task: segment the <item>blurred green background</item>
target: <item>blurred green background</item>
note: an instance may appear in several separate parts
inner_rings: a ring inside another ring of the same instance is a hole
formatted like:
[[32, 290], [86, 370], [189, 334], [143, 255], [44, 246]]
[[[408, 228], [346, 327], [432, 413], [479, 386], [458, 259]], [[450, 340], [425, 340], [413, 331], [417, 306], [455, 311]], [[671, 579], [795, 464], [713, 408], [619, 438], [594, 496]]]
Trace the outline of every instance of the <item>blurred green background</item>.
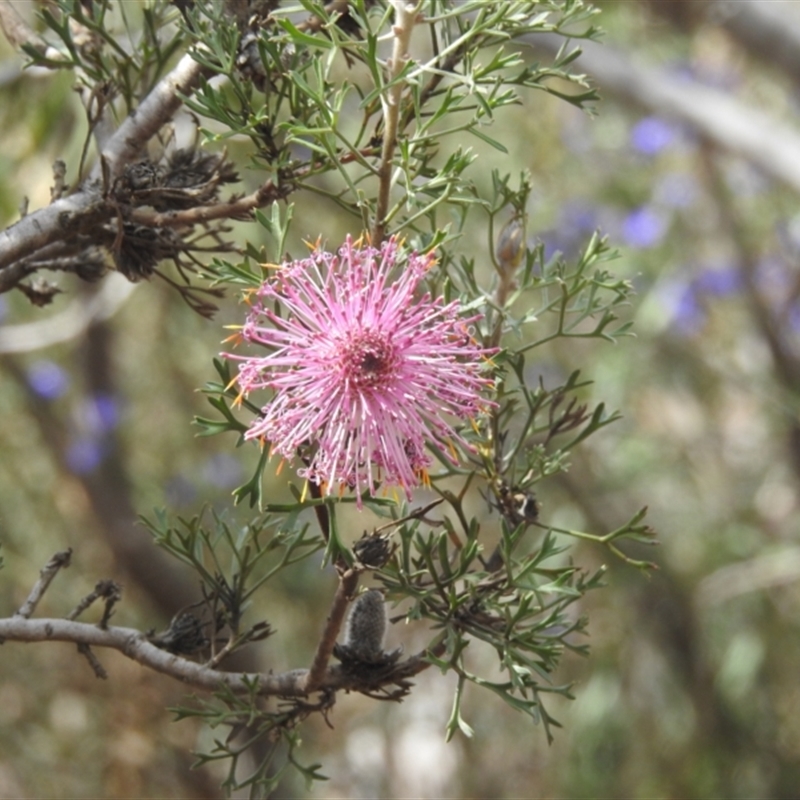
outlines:
[[[564, 726], [549, 747], [542, 732], [489, 696], [471, 690], [463, 710], [476, 736], [443, 743], [454, 683], [431, 670], [421, 675], [412, 696], [399, 706], [344, 695], [332, 713], [333, 731], [317, 720], [305, 729], [305, 758], [321, 761], [331, 781], [314, 787], [315, 797], [766, 797], [800, 797], [800, 515], [797, 510], [800, 481], [800, 211], [794, 186], [745, 147], [738, 152], [691, 116], [696, 98], [727, 98], [740, 114], [718, 120], [733, 131], [765, 119], [768, 132], [788, 128], [787, 138], [763, 140], [764, 155], [800, 153], [799, 81], [774, 38], [760, 47], [737, 28], [736, 8], [767, 7], [787, 37], [800, 25], [796, 3], [642, 2], [601, 2], [605, 48], [629, 65], [617, 78], [597, 77], [603, 99], [594, 118], [540, 92], [499, 117], [492, 133], [510, 149], [506, 158], [483, 147], [472, 177], [488, 186], [491, 167], [533, 176], [528, 237], [569, 256], [599, 227], [621, 251], [612, 269], [635, 283], [638, 296], [629, 310], [636, 335], [617, 344], [561, 342], [542, 353], [538, 372], [562, 374], [578, 367], [594, 382], [591, 397], [621, 411], [624, 418], [579, 447], [568, 474], [545, 484], [540, 496], [543, 520], [597, 530], [612, 529], [645, 504], [662, 543], [657, 551], [626, 548], [631, 555], [656, 560], [660, 569], [649, 579], [597, 547], [581, 544], [573, 557], [588, 568], [608, 563], [607, 588], [585, 597], [580, 612], [590, 615], [590, 659], [566, 658], [556, 680], [574, 683], [575, 700], [550, 709]], [[68, 282], [50, 309], [33, 309], [21, 295], [0, 295], [0, 537], [6, 567], [0, 575], [0, 608], [5, 616], [19, 606], [53, 551], [73, 547], [73, 565], [47, 593], [39, 613], [63, 616], [100, 578], [115, 577], [126, 587], [115, 623], [157, 629], [197, 593], [191, 577], [156, 551], [135, 515], [163, 505], [188, 517], [207, 503], [244, 520], [247, 509], [230, 509], [230, 492], [254, 466], [255, 448], [233, 449], [234, 439], [197, 439], [190, 419], [207, 411], [198, 387], [215, 378], [210, 359], [222, 349], [223, 325], [239, 321], [242, 308], [229, 296], [211, 324], [191, 312], [174, 291], [157, 279], [132, 289], [121, 278], [88, 288]], [[113, 654], [99, 653], [111, 679], [99, 682], [69, 645], [8, 645], [0, 649], [0, 797], [216, 797], [221, 776], [210, 769], [191, 772], [191, 750], [209, 745], [211, 734], [192, 721], [172, 723], [167, 709], [184, 695], [181, 687]], [[48, 203], [54, 159], [76, 166], [87, 127], [68, 75], [20, 71], [17, 57], [0, 41], [0, 225], [13, 223], [26, 196], [32, 209]], [[290, 668], [307, 661], [334, 583], [310, 566], [266, 590], [259, 610], [278, 631], [248, 661]], [[340, 240], [352, 222], [317, 198], [296, 198], [293, 251], [301, 252], [300, 238]], [[100, 311], [88, 325], [74, 325], [69, 314], [87, 320], [86, 306], [101, 290]], [[474, 230], [465, 252], [488, 253], [486, 231]], [[688, 112], [655, 90], [664, 82], [678, 87]], [[413, 631], [391, 631], [389, 644], [414, 649]], [[240, 236], [263, 244], [258, 226], [239, 224]], [[632, 98], [629, 84], [648, 80], [652, 89]], [[259, 176], [241, 169], [246, 187], [259, 185]], [[303, 796], [304, 788], [288, 783], [282, 796]], [[534, 45], [530, 58], [548, 57]]]

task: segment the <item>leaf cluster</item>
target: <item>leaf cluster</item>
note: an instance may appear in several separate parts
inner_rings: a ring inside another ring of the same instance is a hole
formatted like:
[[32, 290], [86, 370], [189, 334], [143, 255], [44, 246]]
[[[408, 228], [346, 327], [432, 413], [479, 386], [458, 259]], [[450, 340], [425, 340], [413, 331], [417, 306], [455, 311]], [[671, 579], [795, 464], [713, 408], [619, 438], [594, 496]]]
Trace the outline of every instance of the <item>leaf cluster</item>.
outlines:
[[[544, 90], [583, 108], [598, 98], [584, 78], [567, 69], [580, 51], [566, 45], [551, 64], [528, 63], [513, 42], [531, 33], [554, 33], [579, 39], [595, 37], [597, 30], [589, 23], [596, 10], [581, 0], [565, 2], [497, 2], [438, 0], [427, 3], [421, 25], [431, 38], [422, 55], [392, 78], [385, 40], [393, 5], [385, 0], [357, 0], [349, 5], [346, 17], [331, 12], [324, 3], [308, 0], [252, 18], [246, 31], [215, 2], [196, 2], [183, 32], [195, 42], [193, 54], [214, 76], [225, 75], [226, 81], [209, 80], [185, 103], [204, 121], [202, 130], [209, 142], [244, 136], [253, 144], [252, 164], [281, 184], [323, 196], [357, 218], [367, 230], [377, 211], [376, 185], [384, 133], [385, 94], [401, 82], [398, 146], [390, 167], [394, 175], [391, 206], [384, 220], [393, 230], [436, 232], [436, 208], [445, 202], [470, 203], [465, 173], [476, 154], [460, 144], [447, 151], [447, 141], [462, 141], [464, 133], [505, 153], [505, 147], [489, 133], [496, 111], [520, 101], [520, 90]], [[309, 14], [305, 22], [297, 22], [298, 8]]]
[[174, 5], [168, 0], [155, 0], [144, 4], [111, 3], [106, 0], [87, 3], [76, 0], [57, 0], [40, 8], [40, 17], [46, 28], [56, 37], [49, 50], [34, 42], [23, 43], [22, 48], [29, 57], [32, 65], [53, 69], [67, 69], [74, 72], [78, 81], [94, 95], [96, 102], [94, 109], [95, 122], [105, 107], [112, 107], [117, 98], [122, 98], [123, 108], [118, 111], [119, 119], [133, 111], [139, 99], [149, 92], [166, 70], [183, 43], [176, 21], [178, 15]]
[[[207, 617], [209, 652], [208, 666], [216, 666], [226, 657], [244, 645], [264, 638], [272, 632], [265, 620], [244, 627], [243, 618], [254, 594], [280, 571], [306, 558], [324, 546], [323, 538], [310, 532], [309, 525], [296, 524], [296, 519], [280, 520], [267, 513], [255, 518], [236, 530], [227, 519], [212, 510], [187, 520], [179, 517], [173, 526], [164, 511], [155, 511], [155, 521], [141, 518], [157, 544], [186, 565], [200, 578], [203, 601], [197, 604]], [[211, 516], [211, 527], [204, 524], [206, 516]], [[185, 610], [176, 615], [176, 620], [185, 614]]]
[[[552, 675], [565, 649], [585, 655], [587, 648], [575, 638], [585, 630], [586, 620], [582, 617], [571, 618], [567, 609], [588, 591], [600, 584], [602, 571], [587, 577], [577, 568], [558, 559], [566, 550], [549, 530], [534, 547], [524, 534], [526, 526], [523, 522], [512, 528], [504, 523], [498, 550], [502, 557], [497, 568], [490, 567], [482, 556], [482, 528], [474, 519], [464, 537], [459, 536], [446, 516], [439, 530], [421, 530], [418, 523], [402, 525], [398, 532], [399, 544], [391, 561], [376, 573], [391, 600], [412, 602], [401, 618], [408, 620], [428, 619], [443, 645], [441, 656], [432, 654], [430, 660], [444, 671], [454, 671], [460, 679], [452, 718], [448, 726], [448, 739], [457, 727], [469, 734], [459, 712], [463, 680], [491, 690], [512, 707], [543, 723], [549, 739], [553, 720], [540, 700], [543, 691], [569, 695], [568, 686], [551, 686]], [[499, 668], [509, 676], [505, 682], [490, 681], [469, 670], [467, 663], [471, 642], [484, 642], [495, 650]]]
[[[247, 791], [250, 798], [269, 798], [291, 771], [295, 771], [303, 777], [308, 787], [315, 781], [327, 780], [319, 764], [305, 765], [298, 760], [297, 751], [301, 743], [297, 725], [314, 713], [327, 714], [332, 704], [332, 697], [326, 696], [314, 703], [296, 699], [277, 703], [277, 708], [265, 708], [254, 683], [251, 696], [222, 691], [213, 699], [195, 697], [192, 704], [173, 708], [177, 720], [188, 718], [200, 718], [213, 730], [220, 728], [228, 732], [223, 736], [214, 736], [212, 747], [206, 752], [198, 754], [195, 766], [217, 762], [225, 764], [228, 771], [221, 787], [228, 793]], [[254, 752], [260, 754], [252, 767]], [[243, 775], [245, 764], [249, 769], [249, 774]]]

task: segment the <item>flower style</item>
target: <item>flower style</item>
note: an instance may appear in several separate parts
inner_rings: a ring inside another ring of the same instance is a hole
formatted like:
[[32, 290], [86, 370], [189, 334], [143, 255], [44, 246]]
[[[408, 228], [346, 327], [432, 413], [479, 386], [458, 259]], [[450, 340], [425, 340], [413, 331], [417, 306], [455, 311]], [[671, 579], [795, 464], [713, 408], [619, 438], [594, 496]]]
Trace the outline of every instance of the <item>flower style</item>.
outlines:
[[[418, 287], [436, 257], [414, 253], [400, 261], [396, 239], [387, 240], [379, 249], [348, 239], [336, 254], [316, 249], [305, 259], [288, 263], [250, 295], [251, 310], [238, 338], [267, 347], [272, 352], [262, 357], [225, 355], [240, 362], [238, 380], [243, 395], [268, 387], [274, 393], [244, 437], [270, 441], [271, 450], [290, 460], [304, 450], [306, 467], [298, 474], [325, 487], [326, 493], [347, 487], [374, 494], [378, 480], [402, 487], [410, 497], [410, 489], [427, 479], [427, 468], [433, 461], [425, 451], [425, 442], [432, 442], [456, 464], [454, 441], [470, 449], [445, 416], [468, 419], [492, 404], [480, 396], [494, 382], [483, 374], [491, 351], [483, 349], [470, 337], [469, 325], [481, 317], [460, 318], [460, 304], [418, 293]], [[393, 282], [389, 275], [396, 266], [399, 274]], [[272, 310], [276, 300], [284, 315]]]

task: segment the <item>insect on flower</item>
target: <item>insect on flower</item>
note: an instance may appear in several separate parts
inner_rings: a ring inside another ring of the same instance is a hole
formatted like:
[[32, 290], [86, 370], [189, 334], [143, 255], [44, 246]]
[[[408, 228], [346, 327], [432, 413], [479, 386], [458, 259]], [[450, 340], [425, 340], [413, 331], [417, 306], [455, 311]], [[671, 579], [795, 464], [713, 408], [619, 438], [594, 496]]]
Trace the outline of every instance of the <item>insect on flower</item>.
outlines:
[[[348, 238], [336, 254], [315, 248], [307, 258], [282, 265], [274, 276], [252, 293], [247, 319], [237, 339], [265, 347], [270, 353], [262, 356], [224, 355], [239, 362], [238, 383], [244, 396], [263, 388], [273, 393], [244, 437], [270, 442], [271, 451], [291, 461], [302, 447], [309, 455], [298, 474], [325, 487], [326, 493], [348, 489], [374, 494], [380, 481], [401, 486], [409, 496], [412, 488], [427, 480], [427, 469], [433, 461], [424, 448], [430, 442], [457, 464], [455, 445], [470, 448], [453, 426], [453, 419], [472, 419], [492, 404], [481, 395], [492, 387], [490, 352], [478, 345], [469, 329], [481, 316], [462, 317], [459, 301], [448, 302], [421, 292], [420, 285], [436, 258], [431, 254], [400, 255], [399, 242], [393, 238], [376, 248]], [[277, 302], [281, 315], [272, 309]]]

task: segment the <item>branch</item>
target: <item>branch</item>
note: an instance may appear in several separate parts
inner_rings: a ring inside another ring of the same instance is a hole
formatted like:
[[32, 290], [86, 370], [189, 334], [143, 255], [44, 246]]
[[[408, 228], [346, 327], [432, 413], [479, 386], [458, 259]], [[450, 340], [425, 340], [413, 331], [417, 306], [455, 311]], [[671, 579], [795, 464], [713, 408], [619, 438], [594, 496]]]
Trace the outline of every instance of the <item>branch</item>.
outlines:
[[672, 0], [650, 0], [649, 8], [682, 29], [696, 29], [701, 25], [715, 24], [723, 27], [750, 53], [766, 62], [773, 68], [777, 66], [796, 82], [800, 83], [800, 20], [793, 13], [786, 14], [786, 3], [765, 2], [761, 0], [693, 0], [687, 3], [677, 3]]
[[40, 576], [34, 585], [27, 599], [17, 611], [15, 617], [26, 619], [32, 615], [41, 599], [52, 581], [60, 569], [68, 567], [70, 563], [72, 552], [71, 548], [56, 553], [40, 571]]
[[302, 697], [313, 691], [334, 690], [369, 691], [410, 678], [428, 668], [427, 650], [397, 664], [389, 673], [383, 673], [378, 681], [370, 681], [362, 676], [354, 676], [338, 665], [327, 668], [317, 686], [312, 689], [308, 687], [309, 670], [300, 669], [279, 673], [242, 673], [217, 671], [162, 649], [151, 643], [143, 633], [135, 629], [111, 626], [104, 629], [96, 625], [61, 619], [28, 619], [19, 615], [0, 620], [0, 641], [42, 642], [47, 641], [63, 641], [86, 647], [102, 647], [117, 650], [127, 657], [154, 671], [167, 675], [195, 688], [211, 692], [225, 689], [239, 695], [249, 695], [254, 691], [261, 696]]
[[772, 66], [778, 65], [796, 82], [800, 82], [800, 22], [794, 14], [787, 14], [780, 4], [766, 3], [761, 0], [711, 0], [709, 10], [713, 19], [719, 19], [724, 27], [738, 39], [750, 52], [767, 61]]
[[335, 644], [344, 621], [346, 610], [358, 584], [358, 572], [351, 568], [342, 574], [324, 629], [310, 668], [306, 676], [305, 685], [306, 691], [310, 692], [321, 688], [325, 681], [328, 670], [328, 666]]
[[733, 243], [737, 251], [740, 273], [746, 290], [745, 299], [749, 307], [756, 326], [768, 346], [780, 381], [789, 393], [794, 394], [800, 389], [800, 359], [792, 346], [792, 342], [779, 316], [783, 309], [775, 309], [765, 297], [758, 283], [758, 253], [749, 243], [746, 234], [746, 222], [736, 210], [731, 193], [725, 185], [719, 166], [708, 148], [701, 148], [701, 153], [710, 192], [717, 202], [718, 219], [729, 241]]
[[394, 47], [392, 57], [390, 61], [389, 88], [381, 98], [384, 117], [384, 130], [381, 157], [377, 171], [379, 182], [379, 186], [374, 225], [372, 235], [372, 245], [378, 247], [384, 239], [386, 230], [386, 217], [389, 207], [392, 172], [392, 162], [397, 142], [398, 126], [403, 85], [399, 78], [409, 60], [408, 50], [412, 33], [418, 17], [419, 3], [410, 3], [405, 0], [393, 0], [395, 11], [395, 22], [392, 30], [394, 37]]
[[288, 185], [281, 187], [269, 180], [250, 195], [225, 202], [185, 209], [179, 209], [160, 212], [138, 209], [131, 212], [129, 219], [134, 223], [151, 227], [179, 227], [195, 225], [219, 219], [238, 219], [249, 218], [253, 211], [276, 200], [285, 198], [290, 190]]
[[0, 294], [12, 287], [31, 270], [25, 265], [15, 263], [38, 250], [64, 237], [70, 228], [102, 223], [111, 217], [113, 210], [104, 208], [98, 184], [94, 184], [70, 196], [59, 199], [45, 207], [25, 216], [16, 223], [0, 233]]
[[[67, 232], [101, 223], [111, 218], [115, 213], [112, 205], [103, 202], [100, 179], [104, 164], [110, 179], [117, 177], [125, 165], [139, 156], [144, 146], [176, 112], [182, 103], [181, 95], [187, 95], [201, 78], [204, 69], [188, 54], [183, 56], [174, 69], [162, 79], [108, 141], [89, 179], [81, 190], [70, 196], [57, 200], [50, 205], [26, 216], [6, 230], [0, 232], [0, 271], [37, 250], [63, 238]], [[18, 264], [8, 274], [0, 273], [0, 292], [6, 291], [28, 273], [11, 275], [22, 268]]]
[[[620, 98], [650, 112], [670, 116], [692, 127], [716, 146], [744, 157], [773, 178], [800, 193], [800, 134], [773, 118], [719, 91], [672, 76], [665, 72], [644, 66], [609, 46], [586, 41], [581, 43], [582, 54], [575, 63], [604, 87]], [[530, 34], [523, 38], [529, 43], [556, 53], [564, 43], [560, 37]]]
[[94, 168], [92, 177], [100, 177], [103, 159], [107, 163], [112, 177], [119, 174], [123, 166], [138, 157], [148, 141], [157, 134], [161, 127], [173, 117], [183, 103], [181, 95], [188, 95], [198, 83], [203, 74], [204, 68], [189, 54], [185, 54], [172, 71], [161, 80], [133, 113], [128, 116], [103, 150], [100, 159]]

